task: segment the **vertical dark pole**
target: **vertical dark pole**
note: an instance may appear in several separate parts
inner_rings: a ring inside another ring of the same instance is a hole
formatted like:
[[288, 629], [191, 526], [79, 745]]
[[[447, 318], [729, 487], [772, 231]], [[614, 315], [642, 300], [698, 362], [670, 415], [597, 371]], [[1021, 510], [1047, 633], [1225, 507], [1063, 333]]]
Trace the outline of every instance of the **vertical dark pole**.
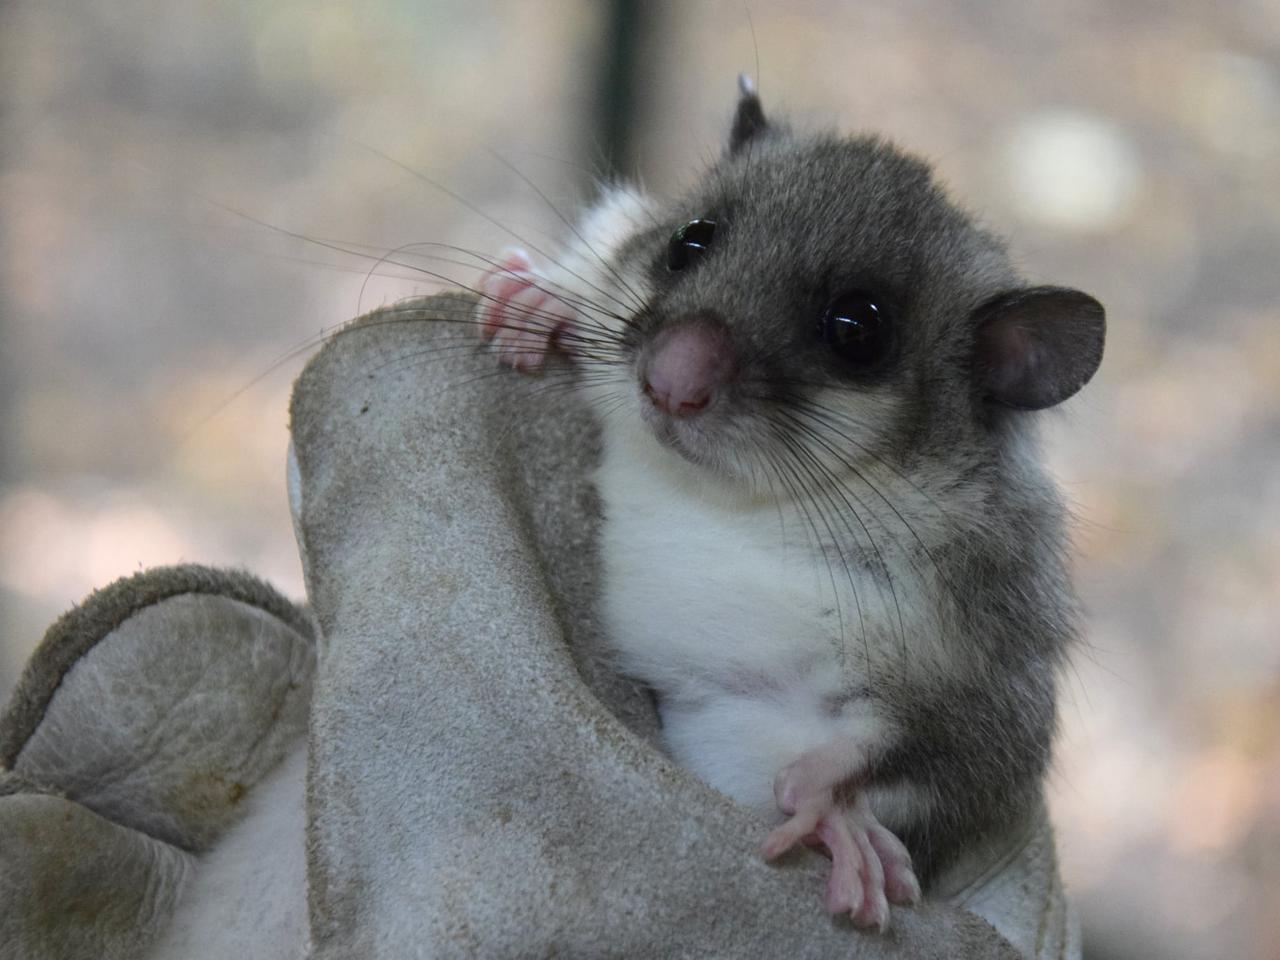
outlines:
[[595, 127], [605, 152], [605, 160], [611, 173], [626, 176], [634, 175], [638, 156], [635, 148], [636, 140], [638, 91], [646, 80], [640, 68], [643, 51], [654, 35], [655, 25], [661, 16], [664, 5], [660, 0], [608, 0], [602, 49], [601, 80]]
[[[0, 489], [12, 480], [11, 439], [13, 435], [14, 403], [16, 392], [14, 384], [14, 367], [10, 358], [17, 353], [12, 305], [6, 284], [0, 286]], [[0, 172], [7, 171], [16, 158], [18, 138], [10, 127], [13, 120], [6, 97], [0, 95]], [[0, 227], [0, 264], [7, 264], [13, 252], [8, 244], [14, 242], [9, 231]], [[9, 21], [16, 18], [11, 7], [7, 9], [0, 8], [0, 28], [17, 29], [16, 25]], [[0, 56], [4, 55], [6, 45], [13, 40], [0, 40]], [[11, 83], [13, 76], [6, 76]]]
[[[16, 336], [17, 325], [13, 315], [13, 301], [6, 284], [0, 282], [0, 492], [14, 481], [12, 439], [16, 434], [14, 403], [17, 395], [13, 380], [17, 364], [12, 358], [17, 352]], [[10, 47], [18, 30], [15, 1], [6, 4], [0, 0], [0, 77], [4, 86], [0, 89], [0, 173], [8, 172], [17, 157], [19, 137], [14, 129], [16, 108], [10, 105], [17, 97]], [[7, 700], [16, 678], [18, 648], [13, 645], [20, 635], [19, 620], [8, 607], [12, 596], [7, 587], [0, 587], [0, 703]], [[6, 273], [14, 251], [8, 245], [17, 242], [7, 224], [0, 222], [0, 275]], [[0, 216], [8, 213], [5, 204], [0, 203]], [[8, 534], [0, 529], [0, 540]]]

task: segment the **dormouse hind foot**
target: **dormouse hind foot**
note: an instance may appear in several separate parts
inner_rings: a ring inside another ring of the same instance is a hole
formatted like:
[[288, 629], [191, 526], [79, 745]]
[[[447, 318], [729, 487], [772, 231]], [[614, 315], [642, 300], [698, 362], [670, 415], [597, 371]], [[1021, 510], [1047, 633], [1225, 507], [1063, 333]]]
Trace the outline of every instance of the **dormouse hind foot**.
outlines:
[[920, 901], [921, 889], [912, 867], [910, 854], [900, 840], [876, 819], [863, 792], [854, 793], [852, 801], [836, 798], [835, 785], [814, 777], [812, 767], [804, 758], [780, 772], [774, 787], [781, 811], [790, 817], [770, 833], [762, 847], [764, 858], [772, 860], [801, 842], [824, 850], [833, 861], [826, 894], [826, 907], [832, 914], [848, 914], [856, 926], [883, 932], [889, 927], [889, 903], [907, 905]]
[[575, 322], [575, 310], [557, 295], [557, 286], [536, 269], [529, 254], [517, 248], [506, 248], [498, 261], [482, 278], [477, 290], [480, 296], [473, 317], [485, 339], [491, 339], [501, 362], [526, 372], [535, 372], [543, 366], [549, 353], [561, 346], [559, 337]]

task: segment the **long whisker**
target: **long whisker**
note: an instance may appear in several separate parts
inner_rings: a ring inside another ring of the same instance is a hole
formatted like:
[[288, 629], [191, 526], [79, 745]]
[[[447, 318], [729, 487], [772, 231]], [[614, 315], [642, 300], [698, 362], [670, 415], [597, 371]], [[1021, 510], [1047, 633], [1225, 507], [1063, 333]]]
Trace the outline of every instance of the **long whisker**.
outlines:
[[644, 308], [644, 300], [625, 280], [618, 270], [602, 256], [586, 239], [572, 220], [566, 216], [550, 199], [540, 187], [530, 178], [497, 152], [490, 149], [489, 154], [510, 171], [538, 195], [557, 217], [608, 272], [619, 286], [631, 297], [634, 309], [638, 310]]
[[[312, 335], [272, 360], [268, 367], [225, 399], [185, 430], [176, 440], [179, 445], [185, 443], [202, 427], [242, 396], [289, 362], [304, 354], [349, 326], [350, 320], [321, 329], [319, 334]], [[411, 317], [391, 317], [361, 321], [365, 325], [378, 325], [390, 323], [412, 323], [423, 322], [427, 317], [415, 316]], [[470, 320], [455, 320], [441, 317], [440, 322], [472, 323]], [[386, 308], [388, 313], [397, 308]]]
[[[820, 495], [835, 516], [837, 524], [841, 525], [861, 554], [863, 565], [870, 568], [869, 558], [850, 523], [843, 515], [831, 492], [831, 487], [821, 475], [821, 465], [814, 460], [804, 446], [786, 434], [785, 444], [797, 466], [809, 482], [806, 486], [815, 505]], [[837, 536], [825, 511], [819, 510], [832, 538], [832, 545], [840, 558], [851, 586], [856, 591], [853, 572], [844, 551], [843, 538]], [[883, 568], [884, 564], [874, 540], [855, 508], [846, 501], [846, 509], [853, 513], [875, 552]], [[868, 666], [872, 663], [869, 640], [864, 625], [862, 638]], [[883, 590], [873, 568], [869, 572], [883, 603]]]
[[[802, 408], [791, 406], [785, 411], [780, 412], [793, 426], [818, 444], [865, 486], [882, 502], [905, 529], [928, 560], [947, 592], [958, 605], [964, 604], [942, 565], [934, 555], [928, 543], [919, 535], [914, 526], [890, 498], [840, 450], [818, 432], [814, 425], [805, 423], [799, 418], [807, 412]], [[910, 551], [904, 552], [922, 583], [928, 583]], [[852, 438], [824, 424], [825, 428], [852, 442]], [[883, 529], [892, 536], [884, 521], [877, 517]], [[872, 517], [878, 516], [872, 511]]]
[[[775, 436], [791, 456], [787, 459], [779, 461], [788, 470], [798, 489], [804, 491], [804, 496], [797, 501], [808, 517], [812, 517], [804, 500], [809, 501], [827, 533], [828, 541], [839, 559], [854, 598], [858, 616], [860, 636], [866, 649], [867, 658], [870, 663], [870, 652], [863, 609], [855, 578], [829, 519], [816, 498], [816, 485], [812, 483], [806, 484], [805, 479], [814, 480], [805, 472], [803, 464], [796, 455], [795, 441], [778, 425], [769, 420], [769, 425]], [[818, 537], [820, 551], [826, 560], [833, 591], [838, 599], [839, 594], [830, 562], [830, 555], [815, 527], [815, 533]]]
[[436, 190], [446, 195], [473, 213], [509, 235], [519, 242], [592, 289], [616, 303], [625, 313], [632, 308], [625, 301], [568, 268], [561, 262], [517, 232], [508, 225], [500, 221], [466, 198], [405, 163], [371, 145], [353, 139], [348, 141], [394, 165]]
[[861, 472], [849, 458], [819, 435], [817, 427], [827, 430], [859, 448], [862, 453], [891, 472], [927, 500], [953, 532], [960, 530], [959, 525], [948, 510], [911, 478], [903, 474], [892, 464], [873, 453], [847, 433], [834, 426], [819, 414], [799, 406], [790, 407], [790, 412], [813, 422], [804, 429], [820, 442], [868, 487], [872, 490], [908, 531], [920, 549], [927, 557], [954, 600], [963, 605], [961, 598], [927, 543], [900, 510], [870, 478]]
[[[793, 471], [789, 477], [784, 471], [782, 459], [767, 448], [763, 448], [767, 464], [786, 492], [790, 502], [794, 503], [805, 523], [806, 534], [815, 552], [822, 556], [832, 591], [834, 607], [836, 613], [840, 640], [838, 645], [843, 664], [844, 650], [844, 641], [847, 636], [843, 606], [830, 560], [815, 522], [805, 502], [807, 498]], [[857, 603], [856, 588], [853, 594]], [[859, 620], [861, 623], [861, 612], [859, 606]]]
[[818, 422], [858, 449], [861, 454], [871, 459], [893, 473], [895, 477], [910, 485], [912, 489], [926, 499], [953, 528], [958, 527], [944, 505], [940, 503], [914, 480], [891, 462], [881, 457], [850, 433], [838, 425], [842, 421], [854, 427], [865, 426], [844, 412], [838, 411], [811, 398], [804, 398], [791, 404], [793, 410], [811, 419]]
[[[265, 221], [214, 200], [207, 201], [231, 214], [243, 218], [264, 228], [301, 241], [352, 256], [373, 259], [370, 255], [335, 244], [315, 239], [283, 227]], [[409, 269], [447, 284], [469, 290], [482, 299], [498, 302], [496, 298], [481, 291], [459, 283], [456, 278], [412, 264], [384, 257], [379, 261]], [[551, 315], [530, 309], [508, 305], [506, 309], [513, 309], [527, 316], [539, 316], [549, 320], [556, 319]], [[479, 259], [496, 267], [498, 262], [479, 254], [473, 254]], [[533, 285], [552, 296], [558, 296], [554, 292], [538, 285]], [[434, 242], [424, 241], [420, 245], [435, 246]], [[449, 247], [455, 251], [462, 248]]]
[[[459, 337], [443, 338], [445, 342], [437, 342], [423, 349], [399, 355], [374, 368], [378, 371], [393, 365], [402, 365], [410, 362], [446, 359], [448, 354], [470, 353], [492, 357], [482, 341], [475, 337], [468, 335]], [[620, 362], [617, 358], [586, 353], [575, 354], [575, 363], [580, 366], [603, 365], [613, 367]], [[545, 357], [556, 356], [558, 352], [552, 346], [541, 349], [530, 349], [523, 352]], [[495, 370], [500, 372], [504, 369], [500, 366], [495, 366]]]
[[[201, 427], [240, 397], [287, 363], [310, 350], [351, 326], [350, 320], [326, 328], [287, 348], [285, 352], [273, 359], [263, 371], [220, 403], [183, 433], [178, 442], [183, 442]], [[360, 327], [423, 322], [448, 323], [474, 327], [479, 326], [472, 316], [473, 303], [459, 296], [458, 301], [462, 310], [459, 316], [441, 315], [438, 305], [429, 313], [418, 305], [400, 305], [385, 308], [359, 323]], [[621, 350], [617, 337], [602, 338], [590, 336], [577, 330], [560, 330], [560, 339], [591, 350], [578, 349], [579, 358], [589, 362], [600, 358], [614, 363]], [[455, 338], [460, 343], [449, 346], [479, 348], [483, 343], [477, 335]], [[612, 351], [616, 356], [605, 358], [594, 355], [595, 351]], [[543, 326], [549, 333], [552, 328], [549, 322]], [[532, 317], [532, 312], [526, 312], [526, 317]], [[439, 344], [433, 350], [443, 349]]]
[[[893, 569], [886, 559], [879, 544], [861, 515], [862, 511], [867, 511], [874, 517], [874, 511], [869, 511], [865, 503], [852, 491], [845, 488], [827, 465], [810, 450], [801, 444], [797, 444], [797, 450], [808, 462], [812, 469], [811, 473], [819, 482], [824, 495], [836, 510], [837, 516], [845, 517], [833, 499], [838, 496], [847, 510], [856, 520], [872, 549], [888, 584], [899, 629], [899, 636], [904, 654], [906, 647], [906, 634], [905, 625], [894, 581]], [[883, 603], [883, 589], [878, 578], [872, 576]], [[846, 519], [844, 524], [856, 541], [856, 534]], [[892, 533], [881, 524], [887, 534], [892, 538]], [[854, 502], [850, 504], [850, 496]]]

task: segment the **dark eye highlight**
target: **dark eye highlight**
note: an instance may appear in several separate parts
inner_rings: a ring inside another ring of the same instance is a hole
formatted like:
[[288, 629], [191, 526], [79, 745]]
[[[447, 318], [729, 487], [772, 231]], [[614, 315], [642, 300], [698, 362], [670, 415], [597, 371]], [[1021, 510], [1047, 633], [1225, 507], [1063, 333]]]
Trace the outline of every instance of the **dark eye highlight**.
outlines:
[[678, 228], [670, 238], [668, 250], [668, 268], [673, 271], [682, 270], [698, 261], [711, 245], [716, 229], [716, 220], [708, 218], [701, 218], [692, 220]]
[[837, 296], [826, 309], [820, 320], [820, 335], [836, 355], [848, 364], [864, 369], [875, 366], [886, 358], [892, 345], [892, 327], [888, 315], [870, 295], [861, 291], [850, 291]]

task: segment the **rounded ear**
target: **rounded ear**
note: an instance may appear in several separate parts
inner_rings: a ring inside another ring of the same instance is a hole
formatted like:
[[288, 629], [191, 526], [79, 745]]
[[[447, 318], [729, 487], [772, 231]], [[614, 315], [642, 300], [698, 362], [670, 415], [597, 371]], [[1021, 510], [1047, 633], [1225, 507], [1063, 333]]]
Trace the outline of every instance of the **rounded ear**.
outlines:
[[764, 115], [760, 99], [750, 77], [744, 73], [739, 75], [738, 82], [740, 96], [730, 133], [729, 150], [730, 155], [735, 155], [750, 141], [768, 129], [769, 125]]
[[984, 398], [1016, 409], [1037, 410], [1053, 406], [1072, 396], [1092, 378], [1102, 359], [1105, 336], [1105, 310], [1092, 296], [1070, 288], [1042, 286], [1005, 292], [989, 300], [975, 311], [977, 338], [977, 376]]

